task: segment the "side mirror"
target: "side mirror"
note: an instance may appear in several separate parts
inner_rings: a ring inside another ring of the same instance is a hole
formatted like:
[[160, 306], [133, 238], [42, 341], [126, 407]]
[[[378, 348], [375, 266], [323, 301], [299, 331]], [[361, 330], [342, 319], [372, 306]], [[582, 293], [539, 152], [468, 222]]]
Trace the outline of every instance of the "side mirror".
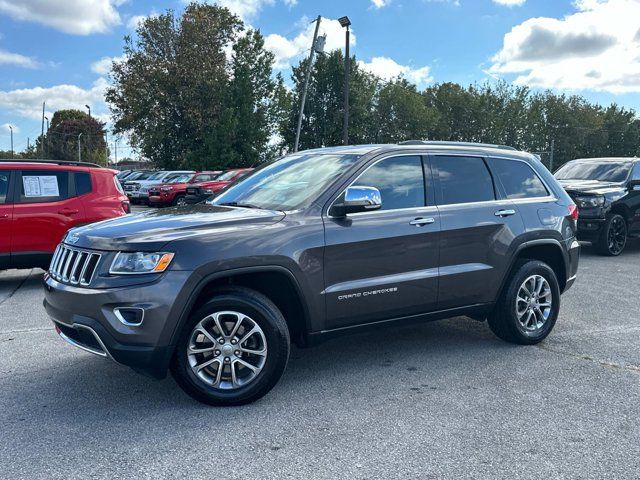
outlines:
[[640, 191], [640, 180], [630, 180], [628, 184], [628, 189], [632, 191]]
[[342, 217], [349, 214], [374, 210], [380, 209], [382, 205], [381, 195], [378, 189], [374, 187], [362, 186], [353, 186], [347, 188], [344, 193], [331, 208], [329, 214], [338, 217]]

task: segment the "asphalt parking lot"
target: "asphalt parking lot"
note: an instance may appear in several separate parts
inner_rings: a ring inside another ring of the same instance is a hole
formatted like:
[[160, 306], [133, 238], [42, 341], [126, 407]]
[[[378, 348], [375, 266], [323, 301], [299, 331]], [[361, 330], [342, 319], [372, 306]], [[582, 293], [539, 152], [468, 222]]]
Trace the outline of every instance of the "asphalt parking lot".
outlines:
[[310, 350], [294, 350], [284, 378], [268, 396], [253, 405], [222, 409], [200, 405], [182, 393], [171, 378], [155, 382], [123, 367], [73, 348], [58, 338], [42, 307], [42, 270], [0, 272], [0, 470], [2, 478], [89, 478], [140, 477], [252, 479], [273, 478], [637, 478], [640, 471], [640, 243], [636, 240], [620, 258], [602, 258], [585, 246], [577, 283], [563, 298], [562, 311], [554, 333], [538, 347], [517, 347], [497, 340], [484, 324], [460, 318], [400, 329], [390, 329], [333, 340]]

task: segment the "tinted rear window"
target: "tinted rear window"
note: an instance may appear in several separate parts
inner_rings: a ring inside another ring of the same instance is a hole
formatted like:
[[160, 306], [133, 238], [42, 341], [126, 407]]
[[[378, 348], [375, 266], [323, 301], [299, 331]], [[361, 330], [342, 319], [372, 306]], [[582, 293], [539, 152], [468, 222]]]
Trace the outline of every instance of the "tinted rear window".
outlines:
[[445, 205], [449, 204], [470, 203], [495, 200], [495, 193], [492, 178], [483, 159], [479, 157], [451, 156], [434, 156], [433, 158], [436, 175], [439, 181], [441, 194], [441, 204]]
[[90, 174], [82, 172], [77, 172], [73, 175], [75, 175], [75, 183], [76, 195], [80, 196], [91, 192], [92, 188]]
[[505, 159], [491, 159], [494, 172], [499, 178], [505, 190], [507, 198], [512, 199], [543, 197], [550, 194], [540, 179], [530, 166], [524, 162]]

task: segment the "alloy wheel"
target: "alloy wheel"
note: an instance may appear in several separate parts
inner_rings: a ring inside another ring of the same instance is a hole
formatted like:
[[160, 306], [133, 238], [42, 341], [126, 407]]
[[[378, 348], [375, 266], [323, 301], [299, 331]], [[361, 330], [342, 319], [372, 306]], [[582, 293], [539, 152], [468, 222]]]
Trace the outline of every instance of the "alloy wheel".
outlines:
[[551, 314], [553, 305], [552, 290], [547, 280], [542, 275], [530, 275], [521, 285], [517, 294], [515, 310], [518, 321], [520, 325], [526, 332], [531, 333], [540, 330], [545, 324]]
[[607, 242], [608, 248], [611, 254], [616, 255], [620, 254], [624, 248], [626, 243], [626, 224], [623, 218], [619, 216], [615, 216], [612, 220], [609, 226], [609, 229], [607, 233]]
[[187, 348], [187, 355], [189, 364], [193, 373], [206, 384], [217, 389], [230, 390], [241, 388], [254, 381], [263, 369], [267, 356], [267, 345], [266, 338], [262, 329], [254, 320], [242, 313], [235, 311], [220, 311], [207, 316], [198, 323], [192, 331]]

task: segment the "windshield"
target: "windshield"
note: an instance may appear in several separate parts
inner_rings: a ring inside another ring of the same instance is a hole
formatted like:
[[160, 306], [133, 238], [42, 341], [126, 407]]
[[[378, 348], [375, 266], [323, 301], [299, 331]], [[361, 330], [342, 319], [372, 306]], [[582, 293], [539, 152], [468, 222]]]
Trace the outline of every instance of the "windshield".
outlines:
[[190, 180], [193, 176], [193, 174], [174, 174], [176, 175], [171, 175], [164, 179], [164, 183], [185, 183], [190, 181]]
[[238, 172], [236, 171], [238, 170], [230, 170], [232, 171], [228, 171], [220, 175], [220, 176], [215, 179], [218, 181], [224, 181], [232, 179]]
[[276, 210], [293, 210], [298, 208], [321, 192], [358, 159], [359, 155], [334, 155], [306, 154], [291, 154], [267, 165], [235, 184], [221, 195], [215, 198], [212, 203], [218, 205], [228, 203], [250, 205], [260, 208]]
[[585, 160], [576, 160], [569, 162], [559, 169], [554, 175], [558, 180], [592, 180], [610, 182], [624, 182], [628, 177], [632, 162], [621, 162]]
[[162, 171], [158, 172], [155, 172], [144, 178], [139, 178], [139, 180], [157, 180], [161, 178], [166, 175], [166, 172]]
[[149, 178], [153, 173], [154, 172], [143, 172], [141, 173], [135, 177], [135, 180], [145, 180]]

